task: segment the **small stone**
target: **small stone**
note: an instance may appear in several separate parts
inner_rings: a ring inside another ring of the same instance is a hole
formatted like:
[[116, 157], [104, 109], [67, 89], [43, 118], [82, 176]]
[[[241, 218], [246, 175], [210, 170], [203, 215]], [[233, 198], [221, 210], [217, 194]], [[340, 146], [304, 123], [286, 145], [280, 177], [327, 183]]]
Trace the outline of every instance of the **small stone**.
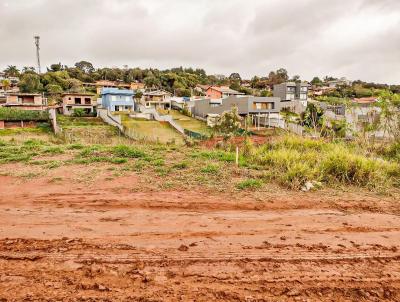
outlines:
[[188, 251], [189, 247], [185, 245], [181, 245], [178, 249], [180, 251]]

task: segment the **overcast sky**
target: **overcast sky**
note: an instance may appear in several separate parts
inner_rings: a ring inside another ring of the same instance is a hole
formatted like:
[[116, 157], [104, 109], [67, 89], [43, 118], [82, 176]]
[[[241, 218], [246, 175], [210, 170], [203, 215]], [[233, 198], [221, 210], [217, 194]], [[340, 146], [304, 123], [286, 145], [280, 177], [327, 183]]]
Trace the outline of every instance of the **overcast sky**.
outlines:
[[35, 52], [33, 36], [37, 34], [41, 36], [41, 53], [42, 67], [58, 62], [71, 65], [80, 60], [88, 60], [97, 67], [110, 66], [169, 68], [178, 66], [203, 68], [209, 73], [228, 74], [238, 72], [244, 77], [267, 75], [269, 71], [282, 67], [287, 69], [290, 75], [298, 74], [304, 79], [310, 80], [315, 75], [322, 77], [328, 75], [395, 84], [400, 84], [400, 0], [156, 0], [0, 0], [0, 70], [8, 65], [35, 66]]

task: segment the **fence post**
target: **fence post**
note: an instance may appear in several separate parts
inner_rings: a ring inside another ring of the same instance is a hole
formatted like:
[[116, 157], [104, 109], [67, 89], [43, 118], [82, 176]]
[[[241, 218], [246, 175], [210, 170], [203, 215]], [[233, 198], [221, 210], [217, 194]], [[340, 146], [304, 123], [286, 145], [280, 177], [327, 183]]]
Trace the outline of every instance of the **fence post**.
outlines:
[[239, 166], [239, 148], [237, 145], [236, 150], [236, 166]]

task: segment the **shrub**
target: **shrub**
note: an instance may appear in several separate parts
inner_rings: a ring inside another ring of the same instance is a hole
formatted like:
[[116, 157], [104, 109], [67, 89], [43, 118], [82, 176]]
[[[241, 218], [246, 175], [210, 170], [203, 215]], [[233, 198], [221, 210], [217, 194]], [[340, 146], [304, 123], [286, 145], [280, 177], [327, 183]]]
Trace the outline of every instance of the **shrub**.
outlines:
[[210, 164], [201, 169], [202, 174], [203, 173], [212, 174], [217, 174], [219, 171], [219, 167], [216, 165]]
[[22, 110], [13, 108], [1, 107], [0, 108], [0, 120], [11, 121], [45, 121], [49, 120], [49, 116], [48, 112], [44, 111]]
[[73, 112], [73, 116], [76, 117], [81, 117], [85, 116], [85, 111], [81, 108], [74, 108]]
[[242, 181], [237, 184], [236, 183], [236, 188], [240, 190], [255, 189], [261, 188], [262, 184], [263, 183], [259, 180], [253, 179], [249, 179]]
[[[368, 153], [356, 145], [339, 142], [326, 142], [322, 140], [314, 140], [290, 136], [283, 139], [256, 149], [252, 155], [246, 157], [248, 167], [255, 165], [259, 169], [264, 169], [267, 176], [285, 186], [291, 188], [301, 188], [307, 181], [322, 181], [329, 184], [333, 184], [338, 183], [348, 185], [355, 185], [374, 189], [393, 186], [398, 186], [400, 183], [400, 166], [397, 162], [393, 162], [377, 158], [367, 157]], [[397, 151], [392, 151], [392, 154], [397, 154]]]
[[124, 145], [121, 145], [117, 146], [112, 149], [112, 153], [116, 156], [122, 157], [133, 158], [141, 158], [146, 156], [146, 154], [144, 152], [133, 147], [128, 146]]
[[188, 167], [188, 163], [186, 162], [181, 162], [176, 164], [175, 165], [174, 163], [173, 168], [180, 170], [186, 169]]

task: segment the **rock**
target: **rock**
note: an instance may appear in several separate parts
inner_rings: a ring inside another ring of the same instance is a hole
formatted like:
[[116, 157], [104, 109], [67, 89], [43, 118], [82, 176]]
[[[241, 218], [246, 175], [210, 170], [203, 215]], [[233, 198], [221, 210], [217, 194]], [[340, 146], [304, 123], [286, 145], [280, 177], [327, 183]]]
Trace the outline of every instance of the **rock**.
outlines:
[[180, 251], [188, 251], [189, 247], [185, 245], [181, 245], [178, 249]]
[[101, 284], [98, 284], [97, 287], [99, 291], [108, 291], [109, 289], [105, 286]]
[[305, 192], [307, 192], [313, 189], [314, 188], [314, 184], [311, 182], [306, 182], [302, 188], [301, 190]]
[[285, 294], [288, 296], [299, 296], [300, 294], [300, 292], [298, 290], [294, 289], [291, 290]]

